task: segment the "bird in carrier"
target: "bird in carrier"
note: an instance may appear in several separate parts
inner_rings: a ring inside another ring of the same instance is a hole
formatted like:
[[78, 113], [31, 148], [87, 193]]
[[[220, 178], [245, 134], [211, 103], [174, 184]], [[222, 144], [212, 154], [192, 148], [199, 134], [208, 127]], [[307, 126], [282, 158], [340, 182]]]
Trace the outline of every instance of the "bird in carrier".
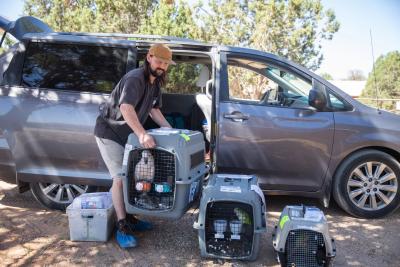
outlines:
[[128, 137], [128, 141], [125, 147], [124, 157], [122, 169], [124, 174], [123, 183], [125, 206], [128, 213], [147, 215], [173, 219], [180, 218], [190, 206], [199, 194], [202, 187], [202, 183], [206, 169], [204, 159], [204, 141], [201, 133], [195, 131], [175, 129], [154, 129], [147, 132], [152, 135], [157, 145], [155, 148], [148, 149], [141, 147], [136, 135], [132, 134]]
[[149, 210], [161, 210], [170, 209], [173, 204], [175, 177], [175, 156], [169, 152], [159, 149], [136, 149], [131, 152], [132, 159], [130, 169], [130, 175], [134, 169], [131, 181], [131, 196], [133, 201], [138, 207]]
[[282, 266], [311, 267], [320, 267], [331, 266], [332, 260], [336, 254], [336, 249], [334, 240], [330, 238], [326, 218], [321, 210], [315, 207], [311, 207], [303, 206], [286, 206], [282, 212], [280, 218], [278, 225], [276, 226], [272, 235], [273, 239], [273, 246], [277, 254], [277, 258]]
[[135, 187], [137, 191], [141, 191], [146, 192], [150, 191], [151, 187], [151, 185], [154, 181], [155, 169], [154, 159], [152, 155], [149, 150], [143, 150], [141, 154], [141, 159], [135, 167], [134, 177], [135, 179]]
[[193, 224], [194, 228], [198, 230], [199, 244], [202, 256], [207, 257], [250, 260], [255, 260], [258, 254], [261, 234], [266, 231], [265, 206], [265, 201], [264, 196], [261, 190], [258, 186], [257, 177], [248, 175], [220, 174], [214, 174], [210, 176], [207, 186], [204, 188], [200, 204], [198, 220]]

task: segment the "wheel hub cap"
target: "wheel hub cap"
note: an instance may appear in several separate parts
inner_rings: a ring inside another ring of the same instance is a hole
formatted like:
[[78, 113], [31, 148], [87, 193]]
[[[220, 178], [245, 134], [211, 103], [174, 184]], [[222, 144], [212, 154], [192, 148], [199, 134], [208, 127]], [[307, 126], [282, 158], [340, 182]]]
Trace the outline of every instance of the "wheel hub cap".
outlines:
[[397, 193], [398, 185], [396, 174], [385, 164], [381, 162], [366, 162], [356, 167], [351, 173], [347, 183], [347, 192], [352, 203], [358, 207], [365, 210], [378, 210], [384, 208], [392, 202]]
[[72, 203], [73, 199], [78, 196], [86, 192], [89, 186], [85, 185], [65, 184], [55, 184], [43, 183], [39, 183], [40, 188], [42, 191], [46, 196], [48, 198], [55, 202], [65, 204]]

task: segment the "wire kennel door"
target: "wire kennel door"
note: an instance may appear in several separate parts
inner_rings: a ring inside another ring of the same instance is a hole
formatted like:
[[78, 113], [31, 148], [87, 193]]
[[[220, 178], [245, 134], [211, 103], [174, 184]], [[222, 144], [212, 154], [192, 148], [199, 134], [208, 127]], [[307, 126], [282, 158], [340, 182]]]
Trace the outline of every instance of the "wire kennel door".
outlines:
[[291, 230], [288, 235], [285, 246], [286, 262], [285, 266], [308, 267], [314, 267], [325, 266], [326, 252], [325, 244], [323, 234], [315, 231], [303, 229], [299, 229], [295, 230]]
[[253, 248], [254, 222], [252, 205], [238, 202], [220, 201], [208, 203], [205, 216], [205, 240], [206, 252], [211, 255], [230, 258], [241, 258], [250, 256]]
[[[176, 165], [175, 155], [165, 150], [159, 149], [135, 149], [130, 152], [128, 163], [128, 198], [131, 205], [141, 209], [152, 210], [170, 210], [174, 207], [175, 187]], [[148, 156], [149, 159], [153, 158], [154, 164], [149, 164], [144, 157]]]

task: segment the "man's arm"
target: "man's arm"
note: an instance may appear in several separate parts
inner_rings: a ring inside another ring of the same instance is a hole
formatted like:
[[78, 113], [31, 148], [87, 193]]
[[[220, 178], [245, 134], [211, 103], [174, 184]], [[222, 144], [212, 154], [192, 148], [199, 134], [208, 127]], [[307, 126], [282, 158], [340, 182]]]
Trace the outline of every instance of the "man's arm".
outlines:
[[135, 109], [132, 105], [128, 104], [121, 104], [120, 107], [121, 112], [124, 119], [127, 123], [128, 125], [133, 131], [137, 136], [141, 145], [145, 148], [152, 148], [156, 145], [154, 140], [152, 136], [146, 133], [146, 130], [144, 129], [137, 116]]
[[165, 127], [172, 128], [171, 126], [165, 118], [163, 114], [162, 113], [159, 108], [152, 108], [150, 112], [150, 115], [153, 121], [157, 123], [160, 127]]

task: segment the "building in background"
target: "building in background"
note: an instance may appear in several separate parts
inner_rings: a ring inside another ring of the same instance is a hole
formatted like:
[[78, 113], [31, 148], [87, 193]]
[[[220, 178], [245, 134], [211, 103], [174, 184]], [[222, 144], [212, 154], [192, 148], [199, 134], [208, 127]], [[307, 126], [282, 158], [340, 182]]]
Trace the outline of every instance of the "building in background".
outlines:
[[330, 82], [351, 96], [351, 97], [356, 98], [360, 97], [363, 89], [365, 88], [366, 82], [367, 81], [362, 81], [344, 80], [329, 80], [329, 82]]

